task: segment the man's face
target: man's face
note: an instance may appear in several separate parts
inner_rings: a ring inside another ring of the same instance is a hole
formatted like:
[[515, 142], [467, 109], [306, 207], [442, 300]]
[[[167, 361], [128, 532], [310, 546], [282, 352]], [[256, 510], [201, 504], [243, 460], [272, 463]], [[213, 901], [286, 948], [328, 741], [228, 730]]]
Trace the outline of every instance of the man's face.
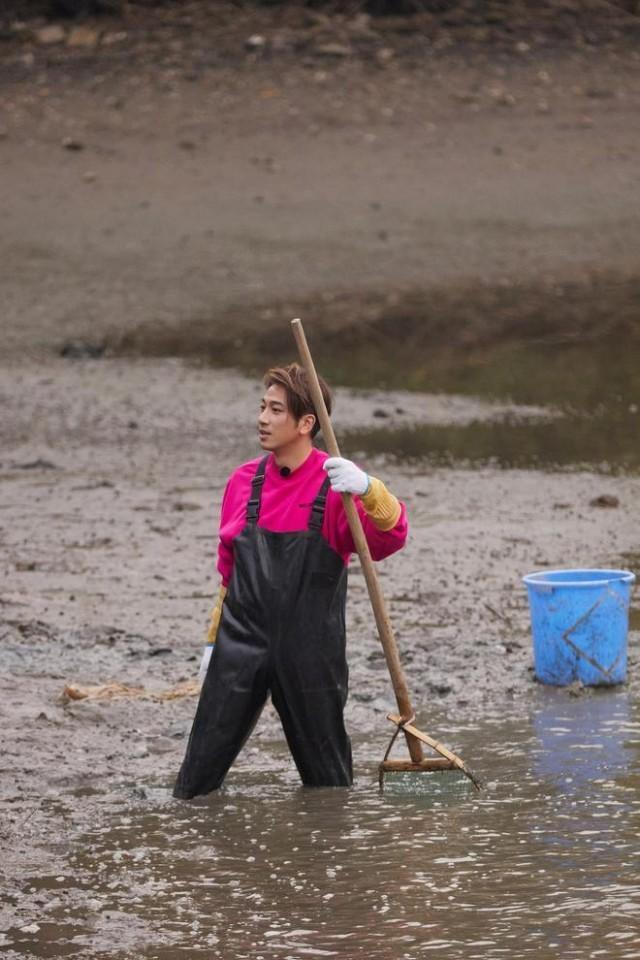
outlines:
[[310, 433], [310, 427], [313, 423], [313, 417], [303, 417], [297, 422], [288, 409], [286, 391], [279, 385], [273, 384], [266, 391], [261, 402], [258, 423], [258, 434], [261, 447], [267, 451], [276, 451], [284, 448], [299, 441], [301, 437]]

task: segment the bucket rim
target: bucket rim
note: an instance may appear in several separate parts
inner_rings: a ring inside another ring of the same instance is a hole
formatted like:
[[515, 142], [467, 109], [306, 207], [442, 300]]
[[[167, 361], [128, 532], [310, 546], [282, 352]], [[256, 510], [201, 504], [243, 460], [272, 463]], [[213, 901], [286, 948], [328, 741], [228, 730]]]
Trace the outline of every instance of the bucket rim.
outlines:
[[[603, 586], [611, 582], [617, 581], [632, 585], [636, 579], [636, 575], [631, 571], [619, 569], [589, 568], [559, 568], [561, 569], [538, 571], [522, 576], [522, 582], [528, 586], [544, 586], [548, 588], [579, 588], [599, 586]], [[592, 579], [571, 580], [571, 579], [550, 580], [545, 578], [563, 573], [568, 576], [572, 574], [594, 574]]]

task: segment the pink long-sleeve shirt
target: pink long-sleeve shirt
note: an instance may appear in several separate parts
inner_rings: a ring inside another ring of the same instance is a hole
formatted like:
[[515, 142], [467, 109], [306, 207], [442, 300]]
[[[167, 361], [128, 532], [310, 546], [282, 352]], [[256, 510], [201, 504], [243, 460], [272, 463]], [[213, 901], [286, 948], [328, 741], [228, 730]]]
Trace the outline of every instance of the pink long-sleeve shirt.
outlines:
[[[307, 459], [286, 478], [281, 475], [272, 454], [267, 462], [258, 526], [274, 532], [291, 532], [305, 530], [308, 526], [312, 504], [327, 475], [322, 466], [329, 454], [314, 448]], [[229, 478], [222, 501], [217, 567], [224, 585], [228, 585], [233, 568], [233, 541], [246, 525], [246, 510], [251, 490], [251, 481], [262, 458], [259, 457], [237, 468]], [[358, 497], [354, 497], [373, 559], [381, 560], [402, 548], [406, 541], [408, 529], [405, 504], [401, 504], [401, 514], [395, 526], [389, 531], [380, 531], [367, 515]], [[329, 488], [323, 524], [322, 533], [329, 544], [342, 558], [346, 566], [355, 548], [340, 495]]]

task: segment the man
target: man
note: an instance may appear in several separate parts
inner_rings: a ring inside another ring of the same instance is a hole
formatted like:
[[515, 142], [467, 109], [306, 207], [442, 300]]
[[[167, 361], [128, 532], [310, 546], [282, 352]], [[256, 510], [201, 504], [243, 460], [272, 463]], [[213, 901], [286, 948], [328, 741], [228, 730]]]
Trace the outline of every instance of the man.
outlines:
[[[267, 371], [258, 421], [258, 438], [265, 455], [240, 466], [230, 477], [223, 497], [219, 534], [218, 569], [223, 581], [214, 610], [201, 670], [204, 681], [187, 749], [174, 790], [174, 797], [186, 799], [217, 789], [257, 721], [269, 693], [282, 722], [285, 734], [303, 783], [310, 786], [349, 786], [352, 782], [351, 749], [343, 718], [348, 681], [345, 647], [345, 606], [348, 562], [354, 547], [340, 493], [353, 493], [373, 558], [379, 560], [403, 547], [407, 534], [406, 509], [383, 485], [345, 458], [332, 458], [312, 445], [319, 428], [304, 368], [293, 364]], [[329, 411], [332, 397], [323, 380], [320, 385]]]

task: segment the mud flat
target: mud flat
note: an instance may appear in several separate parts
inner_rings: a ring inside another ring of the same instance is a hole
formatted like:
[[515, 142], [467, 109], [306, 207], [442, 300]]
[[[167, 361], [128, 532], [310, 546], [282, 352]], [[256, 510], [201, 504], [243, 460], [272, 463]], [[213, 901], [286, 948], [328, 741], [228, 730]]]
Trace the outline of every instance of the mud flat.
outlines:
[[[92, 829], [131, 808], [148, 809], [144, 796], [167, 798], [194, 708], [193, 698], [164, 703], [125, 700], [64, 703], [60, 696], [67, 681], [88, 684], [116, 681], [158, 689], [195, 677], [210, 600], [215, 588], [214, 554], [216, 514], [226, 476], [236, 463], [257, 453], [252, 431], [259, 385], [240, 374], [166, 360], [60, 360], [43, 363], [24, 362], [2, 369], [2, 505], [0, 520], [3, 556], [0, 720], [5, 744], [1, 778], [5, 891], [3, 928], [27, 927], [43, 912], [61, 910], [46, 933], [23, 934], [20, 956], [48, 956], [46, 942], [60, 931], [64, 906], [90, 920], [86, 943], [103, 943], [106, 933], [96, 919], [107, 895], [93, 889], [89, 873], [81, 889], [55, 877], [68, 875], [67, 853]], [[421, 723], [466, 749], [489, 717], [519, 716], [536, 709], [540, 690], [532, 680], [527, 608], [519, 576], [537, 567], [571, 565], [632, 566], [638, 550], [635, 516], [639, 482], [635, 475], [604, 476], [590, 471], [546, 472], [488, 467], [440, 468], [418, 459], [410, 463], [376, 454], [363, 461], [408, 503], [412, 534], [407, 549], [380, 568]], [[374, 765], [389, 733], [384, 715], [393, 702], [361, 575], [353, 568], [348, 612], [351, 695], [348, 712], [360, 781], [374, 788]], [[476, 400], [414, 396], [409, 404], [403, 393], [338, 391], [337, 428], [375, 426], [377, 409], [407, 407], [417, 420], [422, 406], [440, 426], [487, 421], [510, 411]], [[274, 713], [268, 708], [245, 754], [230, 777], [230, 789], [265, 789], [283, 775], [283, 796], [297, 784]], [[637, 614], [631, 636], [629, 696], [637, 696]], [[590, 504], [601, 493], [618, 499], [619, 506], [607, 509]], [[476, 755], [490, 767], [484, 745], [476, 744]], [[539, 409], [522, 412], [537, 421]]]

